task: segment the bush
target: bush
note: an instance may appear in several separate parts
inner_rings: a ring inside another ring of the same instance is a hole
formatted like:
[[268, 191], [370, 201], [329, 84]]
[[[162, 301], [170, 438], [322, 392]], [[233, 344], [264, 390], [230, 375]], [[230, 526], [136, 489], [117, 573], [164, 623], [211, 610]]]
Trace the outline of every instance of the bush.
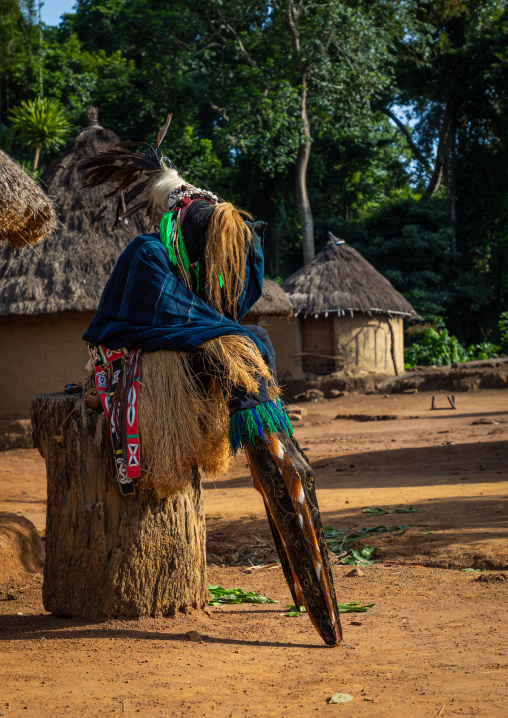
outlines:
[[503, 353], [508, 354], [508, 312], [503, 312], [500, 316], [498, 323], [498, 327], [500, 338], [501, 349]]
[[[455, 336], [449, 334], [446, 328], [435, 329], [427, 326], [420, 332], [414, 334], [415, 338], [411, 344], [404, 349], [405, 369], [410, 369], [417, 365], [424, 366], [441, 366], [469, 361], [490, 359], [499, 355], [501, 347], [486, 341], [476, 345], [471, 345], [467, 348], [462, 345]], [[506, 313], [506, 338], [508, 344], [508, 313]]]

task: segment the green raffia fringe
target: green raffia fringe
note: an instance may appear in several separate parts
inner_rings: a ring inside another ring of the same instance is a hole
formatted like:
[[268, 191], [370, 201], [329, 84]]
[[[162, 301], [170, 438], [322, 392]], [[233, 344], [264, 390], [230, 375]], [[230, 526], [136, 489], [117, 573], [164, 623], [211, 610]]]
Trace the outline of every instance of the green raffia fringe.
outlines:
[[229, 431], [229, 439], [232, 451], [236, 453], [241, 446], [248, 442], [254, 443], [257, 438], [264, 438], [264, 431], [270, 435], [278, 431], [290, 436], [294, 432], [284, 407], [279, 398], [250, 408], [238, 411], [230, 418]]
[[164, 214], [160, 221], [159, 229], [161, 242], [163, 243], [167, 250], [170, 262], [177, 268], [187, 288], [191, 289], [190, 270], [190, 264], [184, 242], [179, 220], [179, 211], [173, 211]]

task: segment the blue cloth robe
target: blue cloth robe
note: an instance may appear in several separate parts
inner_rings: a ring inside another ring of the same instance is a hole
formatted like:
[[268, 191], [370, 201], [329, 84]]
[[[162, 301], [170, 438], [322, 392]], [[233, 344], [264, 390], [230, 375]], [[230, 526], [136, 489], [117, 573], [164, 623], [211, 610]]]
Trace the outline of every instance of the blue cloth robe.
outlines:
[[267, 364], [273, 359], [267, 346], [257, 337], [238, 323], [261, 296], [264, 272], [263, 243], [256, 230], [263, 230], [265, 223], [257, 222], [251, 225], [252, 239], [246, 259], [244, 288], [238, 302], [238, 322], [228, 315], [222, 315], [185, 287], [172, 264], [158, 234], [141, 235], [132, 241], [120, 256], [104, 289], [96, 314], [82, 339], [95, 347], [100, 344], [110, 349], [117, 349], [123, 347], [140, 348], [147, 352], [160, 350], [187, 351], [195, 350], [205, 342], [222, 335], [239, 335], [248, 337], [256, 344]]

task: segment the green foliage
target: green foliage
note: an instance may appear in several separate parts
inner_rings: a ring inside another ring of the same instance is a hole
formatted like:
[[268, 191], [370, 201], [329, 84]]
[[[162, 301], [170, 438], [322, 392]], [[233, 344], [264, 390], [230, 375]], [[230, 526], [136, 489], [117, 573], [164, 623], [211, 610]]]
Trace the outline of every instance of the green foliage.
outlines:
[[410, 368], [416, 365], [421, 365], [425, 366], [432, 365], [442, 366], [457, 362], [463, 362], [467, 360], [467, 356], [466, 351], [455, 336], [451, 336], [445, 328], [437, 330], [427, 326], [422, 333], [418, 342], [406, 347], [404, 351], [405, 361], [405, 367]]
[[504, 354], [508, 354], [508, 312], [503, 312], [500, 316], [498, 323], [498, 327], [500, 338], [500, 346], [501, 350]]
[[10, 112], [9, 117], [13, 131], [21, 138], [24, 147], [34, 150], [33, 170], [37, 169], [40, 149], [55, 150], [62, 146], [70, 134], [71, 126], [67, 113], [58, 101], [44, 98], [37, 98], [33, 100], [24, 100]]
[[419, 513], [421, 509], [416, 509], [411, 505], [409, 506], [396, 509], [383, 509], [378, 507], [366, 508], [362, 509], [362, 513], [377, 515], [386, 515], [390, 513]]
[[366, 545], [360, 549], [350, 549], [349, 555], [339, 560], [339, 563], [354, 566], [370, 566], [377, 562], [370, 559], [375, 550], [374, 546]]
[[[61, 102], [76, 128], [87, 105], [99, 105], [101, 123], [124, 138], [151, 142], [169, 110], [175, 114], [164, 148], [190, 180], [212, 189], [270, 224], [265, 249], [267, 275], [284, 278], [301, 266], [301, 227], [295, 200], [295, 169], [303, 128], [301, 113], [304, 87], [312, 141], [307, 183], [318, 250], [325, 244], [329, 230], [353, 244], [407, 298], [438, 334], [443, 320], [450, 334], [425, 339], [421, 348], [411, 347], [411, 362], [450, 361], [449, 357], [491, 357], [497, 344], [508, 354], [508, 326], [497, 322], [508, 307], [508, 13], [505, 0], [386, 0], [360, 4], [351, 0], [326, 0], [322, 3], [229, 0], [161, 3], [153, 0], [79, 0], [58, 28], [39, 26], [36, 0], [0, 0], [0, 144], [16, 157], [26, 161], [28, 145], [9, 120], [11, 110], [37, 95]], [[41, 156], [42, 170], [60, 149], [49, 142]], [[411, 120], [395, 122], [392, 114], [401, 117], [403, 107]]]
[[276, 603], [278, 602], [254, 592], [244, 592], [242, 588], [232, 589], [225, 589], [219, 586], [208, 585], [210, 596], [209, 606], [217, 606], [225, 604], [231, 604], [254, 603], [259, 604]]
[[290, 604], [285, 606], [287, 610], [288, 608], [288, 612], [284, 615], [287, 617], [302, 617], [306, 612], [307, 614], [306, 608], [303, 606], [297, 607], [294, 605]]
[[403, 199], [392, 200], [387, 199], [377, 211], [356, 222], [348, 222], [332, 217], [327, 223], [333, 233], [347, 240], [407, 298], [416, 310], [426, 321], [435, 323], [443, 320], [466, 341], [477, 341], [483, 338], [479, 330], [483, 307], [488, 300], [489, 290], [482, 275], [470, 268], [467, 254], [458, 251], [456, 232], [450, 227], [446, 197], [439, 196], [428, 202], [414, 194]]
[[340, 556], [338, 563], [349, 565], [369, 566], [377, 562], [371, 559], [375, 550], [374, 546], [366, 545], [359, 549], [353, 548], [358, 544], [359, 540], [381, 533], [400, 531], [406, 530], [411, 524], [406, 525], [392, 525], [390, 529], [384, 525], [380, 525], [373, 527], [364, 527], [360, 529], [354, 529], [348, 528], [341, 530], [328, 526], [323, 528], [325, 541], [329, 550]]
[[[373, 608], [376, 604], [367, 604], [363, 605], [359, 600], [355, 602], [339, 603], [338, 605], [339, 613], [355, 613], [366, 612]], [[291, 604], [286, 606], [287, 612], [285, 617], [301, 617], [307, 613], [306, 608], [302, 606], [299, 608]]]
[[441, 366], [475, 360], [489, 359], [499, 355], [500, 347], [489, 342], [485, 341], [479, 344], [464, 347], [455, 336], [449, 334], [446, 328], [437, 329], [427, 327], [412, 336], [418, 337], [404, 350], [405, 362], [405, 368], [410, 369], [417, 365], [426, 366], [434, 365]]

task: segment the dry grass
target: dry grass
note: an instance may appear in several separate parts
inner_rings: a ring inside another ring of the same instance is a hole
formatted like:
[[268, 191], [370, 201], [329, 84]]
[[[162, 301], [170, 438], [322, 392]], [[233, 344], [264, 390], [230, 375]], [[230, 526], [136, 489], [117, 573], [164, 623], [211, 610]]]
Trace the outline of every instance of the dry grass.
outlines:
[[246, 249], [251, 240], [251, 232], [242, 218], [252, 219], [251, 215], [228, 202], [224, 202], [217, 205], [211, 214], [206, 233], [205, 262], [207, 303], [222, 313], [224, 311], [236, 317], [237, 303], [244, 287]]
[[15, 248], [22, 248], [40, 241], [55, 230], [57, 226], [57, 218], [51, 201], [41, 188], [33, 181], [17, 162], [16, 162], [0, 149], [0, 241], [7, 241]]
[[233, 386], [240, 386], [248, 393], [256, 393], [261, 377], [268, 379], [271, 399], [279, 394], [279, 388], [273, 384], [273, 379], [257, 348], [249, 340], [242, 337], [224, 336], [205, 343], [202, 348], [205, 366], [220, 367], [220, 380], [208, 371], [205, 377], [197, 375], [188, 352], [159, 351], [144, 354], [141, 363], [139, 407], [139, 427], [143, 472], [140, 484], [143, 489], [153, 489], [159, 497], [166, 497], [185, 490], [191, 480], [193, 467], [197, 465], [212, 476], [227, 473], [230, 460], [230, 451], [228, 435], [229, 419], [228, 402]]
[[160, 351], [144, 354], [141, 363], [141, 383], [139, 403], [139, 432], [144, 471], [139, 485], [145, 489], [153, 489], [159, 497], [166, 497], [185, 490], [192, 477], [192, 469], [196, 464], [215, 474], [225, 473], [229, 465], [228, 421], [229, 417], [227, 404], [221, 392], [213, 387], [209, 395], [206, 387], [197, 379], [189, 360], [189, 354], [184, 352]]

